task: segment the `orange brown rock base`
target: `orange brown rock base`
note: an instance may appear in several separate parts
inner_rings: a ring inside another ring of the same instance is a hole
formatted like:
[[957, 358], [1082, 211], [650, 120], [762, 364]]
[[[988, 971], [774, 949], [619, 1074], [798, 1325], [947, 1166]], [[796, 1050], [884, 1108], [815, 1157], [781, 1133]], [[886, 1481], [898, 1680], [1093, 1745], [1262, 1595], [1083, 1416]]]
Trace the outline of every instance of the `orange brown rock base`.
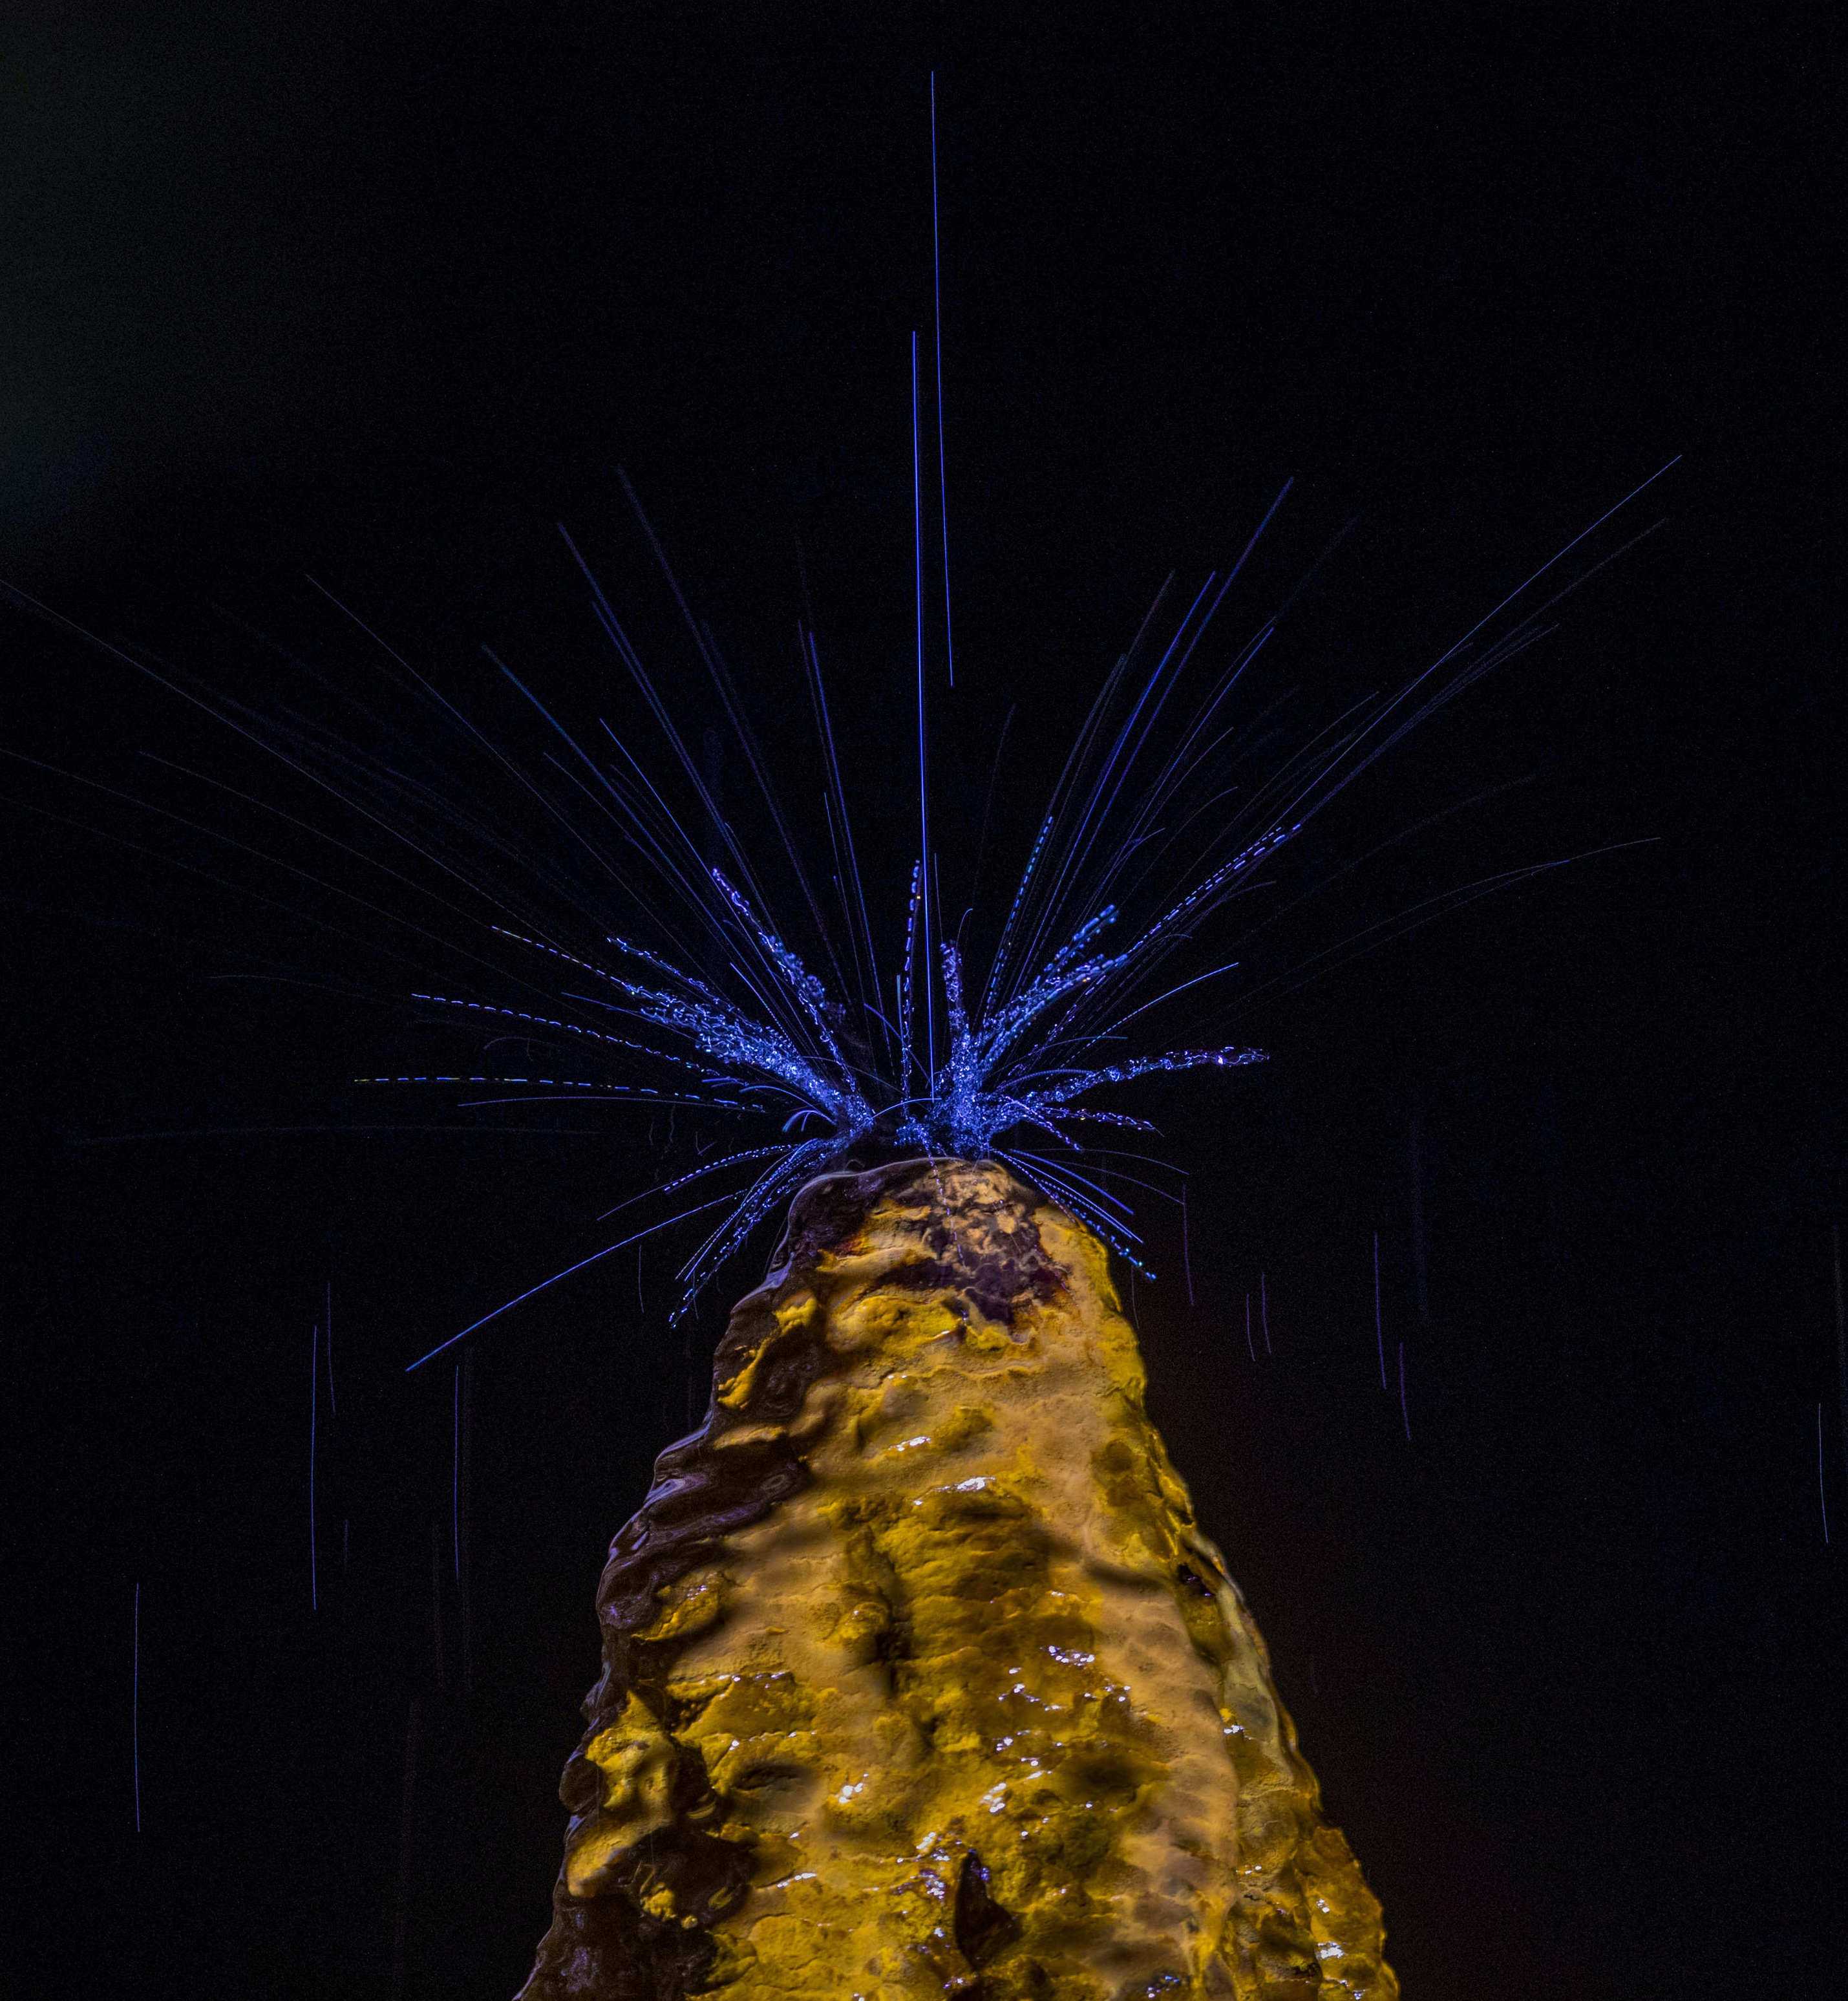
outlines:
[[1271, 1683], [1264, 1645], [1144, 1409], [1142, 1364], [1096, 1237], [993, 1163], [913, 1161], [812, 1182], [796, 1199], [771, 1278], [736, 1308], [717, 1354], [713, 1401], [701, 1429], [663, 1453], [648, 1500], [616, 1540], [597, 1596], [605, 1663], [560, 1792], [572, 1815], [553, 1919], [521, 2001], [1392, 2001], [1377, 1905], [1320, 1796]]

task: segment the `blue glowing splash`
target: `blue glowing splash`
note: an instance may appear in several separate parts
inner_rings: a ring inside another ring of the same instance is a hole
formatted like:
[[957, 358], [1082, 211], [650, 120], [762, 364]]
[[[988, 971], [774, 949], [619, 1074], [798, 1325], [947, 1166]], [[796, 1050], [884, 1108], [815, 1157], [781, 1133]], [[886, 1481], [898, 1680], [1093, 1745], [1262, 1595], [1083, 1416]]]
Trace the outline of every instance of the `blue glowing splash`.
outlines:
[[[1277, 620], [1225, 649], [1207, 643], [1228, 593], [1284, 497], [1280, 492], [1236, 559], [1203, 583], [1176, 618], [1165, 586], [1080, 725], [977, 975], [963, 941], [984, 933], [979, 909], [947, 925], [931, 831], [920, 516], [917, 523], [917, 800], [887, 801], [882, 824], [914, 827], [907, 889], [882, 950], [865, 885], [815, 637], [803, 626], [797, 647], [816, 731], [810, 810], [826, 827], [827, 875], [813, 875], [710, 628], [695, 617], [633, 492], [629, 498], [775, 840], [747, 837], [589, 567], [568, 540], [600, 627], [668, 754], [632, 750], [606, 719], [582, 742], [508, 666], [488, 655], [548, 747], [524, 762], [363, 625], [400, 696], [408, 693], [475, 773], [432, 759], [429, 737], [385, 730], [362, 704], [371, 748], [296, 712], [259, 713], [166, 669], [108, 649], [287, 767], [340, 823], [321, 824], [210, 778], [200, 781], [368, 873], [356, 889], [229, 835], [216, 819], [157, 813], [236, 857], [280, 867], [315, 895], [312, 924], [330, 894], [348, 915], [385, 920], [391, 959], [439, 956], [444, 971], [409, 990], [426, 1019], [522, 1049], [517, 1065], [405, 1068], [360, 1083], [440, 1089], [469, 1109], [564, 1101], [623, 1112], [692, 1110], [707, 1145], [711, 1122], [767, 1127], [629, 1198], [663, 1212], [496, 1307], [430, 1355], [575, 1272], [696, 1216], [708, 1227], [677, 1269], [679, 1314], [802, 1181], [832, 1166], [905, 1154], [1001, 1160], [1070, 1209], [1140, 1271], [1142, 1242], [1125, 1189], [1151, 1188], [1121, 1163], [1169, 1164], [1099, 1143], [1100, 1133], [1157, 1132], [1117, 1094], [1158, 1075], [1244, 1069], [1263, 1053], [1178, 1022], [1176, 1003], [1224, 1009], [1239, 942], [1219, 935], [1229, 905], [1277, 881], [1273, 868], [1322, 811], [1440, 708], [1542, 635], [1549, 610], [1622, 550], [1533, 590], [1660, 472], [1574, 538], [1434, 660], [1267, 764], [1235, 703]], [[1550, 861], [1446, 892], [1300, 962], [1297, 976], [1558, 862]], [[721, 1192], [683, 1207], [686, 1192], [717, 1177]], [[484, 774], [500, 789], [498, 806], [480, 799]]]
[[[926, 778], [923, 663], [919, 639], [918, 853], [910, 869], [897, 966], [883, 967], [859, 864], [815, 637], [804, 628], [800, 649], [818, 731], [818, 774], [832, 862], [831, 899], [817, 895], [710, 632], [693, 618], [644, 517], [643, 524], [762, 798], [828, 972], [817, 972], [773, 918], [752, 851], [733, 830], [641, 659], [582, 558], [597, 615], [698, 803], [697, 833], [668, 807], [662, 781], [602, 722], [613, 755], [592, 756], [507, 668], [500, 670], [566, 748], [553, 762], [619, 830], [652, 886], [659, 947], [606, 932], [592, 945], [495, 924], [492, 931], [529, 962], [515, 976], [555, 997], [544, 1012], [461, 994], [420, 991], [415, 998], [457, 1028], [507, 1025], [528, 1047], [549, 1043], [616, 1076], [452, 1074], [373, 1077], [366, 1082], [488, 1088], [461, 1101], [471, 1108], [558, 1100], [678, 1108], [772, 1126], [767, 1143], [735, 1147], [630, 1199], [667, 1202], [711, 1176], [733, 1179], [726, 1192], [665, 1214], [496, 1308], [477, 1328], [571, 1273], [692, 1216], [717, 1217], [679, 1268], [679, 1311], [803, 1181], [835, 1164], [903, 1153], [1004, 1161], [1074, 1212], [1138, 1270], [1147, 1271], [1124, 1185], [1148, 1188], [1092, 1136], [1098, 1128], [1154, 1134], [1155, 1124], [1111, 1101], [1123, 1088], [1162, 1074], [1238, 1070], [1264, 1060], [1256, 1048], [1152, 1033], [1163, 1009], [1238, 969], [1231, 959], [1164, 986], [1162, 971], [1184, 945], [1199, 952], [1229, 903], [1267, 883], [1267, 869], [1324, 807], [1439, 707], [1538, 636], [1554, 597], [1488, 638], [1488, 618], [1395, 691], [1365, 701], [1255, 782], [1228, 783], [1224, 751], [1238, 740], [1231, 699], [1276, 626], [1270, 621], [1207, 674], [1183, 720], [1157, 731], [1239, 571], [1284, 496], [1280, 493], [1236, 562], [1208, 579], [1158, 642], [1165, 589], [1083, 722], [1013, 889], [979, 986], [938, 912]], [[1495, 608], [1504, 611], [1593, 531], [1588, 528]], [[1447, 906], [1480, 893], [1501, 878], [1433, 900]]]

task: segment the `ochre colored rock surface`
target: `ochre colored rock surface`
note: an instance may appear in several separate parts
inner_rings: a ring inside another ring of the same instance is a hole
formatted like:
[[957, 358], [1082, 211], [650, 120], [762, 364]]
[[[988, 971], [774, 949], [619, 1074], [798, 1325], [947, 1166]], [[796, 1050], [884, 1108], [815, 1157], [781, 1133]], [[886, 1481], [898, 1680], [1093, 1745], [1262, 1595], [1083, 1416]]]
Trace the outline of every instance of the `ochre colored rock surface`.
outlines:
[[703, 1993], [728, 2001], [1128, 2001], [1135, 1997], [1391, 2001], [1398, 1986], [1382, 1960], [1379, 1909], [1339, 1832], [1322, 1819], [1316, 1785], [1270, 1682], [1264, 1646], [1143, 1408], [1141, 1361], [1095, 1237], [994, 1164], [917, 1161], [815, 1181], [797, 1196], [771, 1278], [737, 1307], [717, 1357], [714, 1400], [703, 1428], [662, 1455], [647, 1502], [617, 1538], [599, 1592], [605, 1671], [585, 1703], [589, 1726], [560, 1787], [571, 1818], [554, 1919], [522, 2001], [669, 2001]]

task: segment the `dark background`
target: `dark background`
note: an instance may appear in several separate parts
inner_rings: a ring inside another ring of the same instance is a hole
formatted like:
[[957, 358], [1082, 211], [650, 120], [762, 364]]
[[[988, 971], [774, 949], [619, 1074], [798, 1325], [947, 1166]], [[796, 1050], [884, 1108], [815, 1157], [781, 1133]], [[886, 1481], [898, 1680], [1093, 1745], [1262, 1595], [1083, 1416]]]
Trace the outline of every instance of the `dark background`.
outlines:
[[[62, 614], [261, 699], [282, 677], [268, 641], [353, 661], [305, 572], [466, 691], [485, 639], [577, 715], [627, 704], [551, 524], [564, 520], [613, 593], [651, 585], [614, 478], [626, 466], [724, 635], [771, 750], [798, 796], [810, 772], [788, 636], [802, 604], [799, 546], [888, 908], [905, 863], [911, 608], [907, 342], [929, 327], [927, 78], [940, 73], [948, 457], [959, 688], [938, 712], [946, 849], [966, 865], [997, 734], [1018, 704], [996, 795], [994, 851], [1016, 867], [1082, 704], [1171, 566], [1197, 580], [1297, 478], [1240, 630], [1355, 522], [1280, 642], [1280, 673], [1325, 712], [1428, 659], [1579, 529], [1677, 454], [1633, 526], [1665, 525], [1561, 608], [1558, 632], [1407, 747], [1322, 833], [1325, 867], [1484, 787], [1534, 781], [1450, 821], [1304, 935], [1324, 946], [1420, 896], [1523, 861], [1654, 838], [1549, 875], [1294, 993], [1273, 993], [1238, 1028], [1273, 1053], [1231, 1084], [1154, 1093], [1175, 1159], [1190, 1169], [1193, 1306], [1172, 1270], [1135, 1296], [1152, 1404], [1276, 1656], [1311, 1759], [1386, 1909], [1393, 1961], [1416, 2000], [1820, 1994], [1836, 1991], [1846, 1912], [1842, 1710], [1848, 1507], [1830, 1235], [1843, 1214], [1834, 966], [1839, 671], [1818, 609], [1834, 429], [1809, 273], [1831, 232], [1820, 195], [1822, 62], [1800, 11], [1569, 6], [985, 12], [974, 28], [929, 7], [329, 7], [14, 11], [5, 62], [0, 573]], [[596, 1665], [590, 1599], [603, 1544], [644, 1493], [653, 1455], [702, 1404], [716, 1305], [687, 1336], [665, 1331], [669, 1257], [620, 1261], [483, 1332], [461, 1378], [403, 1362], [597, 1240], [595, 1213], [644, 1179], [651, 1135], [489, 1137], [352, 1130], [348, 1077], [393, 1061], [406, 1032], [389, 1007], [217, 976], [258, 961], [316, 970], [327, 947], [182, 865], [200, 858], [136, 808], [29, 765], [12, 767], [6, 1016], [16, 1129], [6, 1401], [20, 1431], [8, 1653], [35, 1671], [8, 1704], [25, 1780], [10, 1992], [505, 1997], [523, 1976], [547, 1903], [564, 1815], [551, 1796]], [[21, 608], [2, 619], [8, 749], [152, 799], [161, 774], [137, 753], [189, 755], [248, 779], [239, 751], [120, 663]], [[311, 1611], [307, 1469], [311, 1330], [332, 1286], [337, 1409], [319, 1402]], [[1272, 1347], [1247, 1353], [1243, 1298], [1263, 1274]], [[1392, 1382], [1377, 1380], [1371, 1240]], [[141, 1592], [136, 1833], [133, 1616]], [[1172, 1229], [1154, 1216], [1154, 1263], [1171, 1268]]]

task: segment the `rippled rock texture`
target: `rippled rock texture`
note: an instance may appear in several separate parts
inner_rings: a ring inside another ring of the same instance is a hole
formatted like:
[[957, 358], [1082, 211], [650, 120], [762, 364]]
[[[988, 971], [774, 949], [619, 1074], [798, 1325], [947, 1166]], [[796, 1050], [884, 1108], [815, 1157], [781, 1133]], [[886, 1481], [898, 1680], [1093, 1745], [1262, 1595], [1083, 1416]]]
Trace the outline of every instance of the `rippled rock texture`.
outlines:
[[670, 2001], [709, 1993], [727, 2001], [1127, 2001], [1145, 1996], [1281, 2001], [1391, 2001], [1378, 1909], [1340, 1832], [1322, 1819], [1317, 1787], [1270, 1682], [1264, 1645], [1144, 1409], [1141, 1361], [1095, 1237], [995, 1164], [915, 1161], [815, 1181], [797, 1198], [770, 1279], [736, 1308], [717, 1357], [714, 1399], [702, 1429], [662, 1454], [648, 1498], [616, 1540], [597, 1595], [605, 1669], [585, 1705], [590, 1724], [560, 1787], [571, 1817], [553, 1923], [521, 2001]]

